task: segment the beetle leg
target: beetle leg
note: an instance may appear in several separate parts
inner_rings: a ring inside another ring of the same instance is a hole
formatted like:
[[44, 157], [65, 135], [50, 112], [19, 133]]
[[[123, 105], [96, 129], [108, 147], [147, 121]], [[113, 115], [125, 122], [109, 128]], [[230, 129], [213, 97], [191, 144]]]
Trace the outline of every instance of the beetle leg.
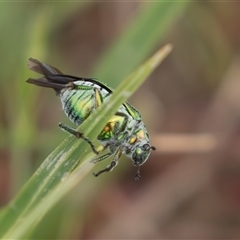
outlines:
[[65, 125], [66, 124], [59, 123], [59, 126], [62, 130], [67, 132], [75, 136], [75, 137], [83, 139], [83, 140], [89, 144], [92, 149], [92, 150], [95, 154], [99, 154], [99, 150], [98, 152], [95, 147], [91, 141], [87, 138], [85, 137], [83, 133], [77, 131], [69, 126]]
[[107, 167], [101, 170], [96, 173], [93, 172], [93, 175], [96, 177], [105, 172], [108, 172], [113, 170], [116, 165], [117, 165], [122, 153], [122, 150], [120, 149], [119, 148], [114, 157], [114, 158]]
[[95, 164], [96, 163], [104, 160], [111, 156], [113, 154], [110, 152], [107, 153], [99, 157], [92, 160], [90, 161]]
[[101, 93], [99, 89], [98, 88], [94, 88], [95, 100], [95, 109], [97, 109], [103, 102], [103, 98]]

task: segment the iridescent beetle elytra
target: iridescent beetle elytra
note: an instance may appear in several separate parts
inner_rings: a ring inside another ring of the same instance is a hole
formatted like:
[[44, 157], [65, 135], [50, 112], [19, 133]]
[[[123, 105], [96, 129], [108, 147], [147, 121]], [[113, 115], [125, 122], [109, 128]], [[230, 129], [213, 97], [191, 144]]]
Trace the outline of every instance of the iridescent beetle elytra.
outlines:
[[[43, 75], [41, 78], [35, 79], [29, 78], [26, 82], [43, 87], [52, 88], [55, 90], [61, 101], [63, 110], [69, 119], [78, 126], [84, 121], [111, 95], [113, 90], [106, 85], [96, 79], [76, 77], [64, 74], [56, 68], [32, 58], [30, 58], [28, 63], [29, 69]], [[124, 102], [117, 111], [114, 116], [111, 117], [97, 138], [103, 146], [103, 150], [108, 150], [108, 152], [93, 160], [94, 163], [101, 161], [113, 155], [113, 159], [107, 167], [94, 174], [94, 176], [98, 176], [103, 173], [111, 171], [117, 164], [122, 154], [124, 154], [133, 161], [133, 165], [139, 168], [135, 177], [136, 181], [140, 179], [140, 172], [139, 167], [145, 163], [150, 154], [151, 150], [155, 150], [155, 147], [150, 145], [149, 135], [143, 122], [141, 116], [137, 110], [127, 102]], [[94, 153], [99, 154], [90, 140], [81, 133], [70, 127], [61, 123], [58, 125], [62, 130], [66, 131], [73, 135], [86, 141], [91, 147]]]

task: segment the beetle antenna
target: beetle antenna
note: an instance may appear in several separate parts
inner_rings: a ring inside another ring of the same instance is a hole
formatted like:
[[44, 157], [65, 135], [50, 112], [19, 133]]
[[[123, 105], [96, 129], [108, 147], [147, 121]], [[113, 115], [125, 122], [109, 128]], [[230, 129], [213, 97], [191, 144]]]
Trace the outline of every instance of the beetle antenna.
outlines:
[[155, 151], [157, 149], [153, 146], [150, 147], [150, 148]]
[[140, 167], [139, 167], [135, 176], [135, 180], [137, 181], [141, 179], [140, 171]]

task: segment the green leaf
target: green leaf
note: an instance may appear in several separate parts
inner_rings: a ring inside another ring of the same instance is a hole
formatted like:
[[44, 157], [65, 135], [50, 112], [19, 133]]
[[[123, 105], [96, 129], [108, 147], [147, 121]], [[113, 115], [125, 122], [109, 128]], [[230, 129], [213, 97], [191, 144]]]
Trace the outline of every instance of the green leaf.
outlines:
[[[95, 157], [90, 148], [85, 142], [70, 136], [58, 146], [47, 158], [26, 184], [20, 192], [0, 214], [0, 239], [14, 239], [26, 237], [30, 231], [54, 205], [75, 187], [92, 169], [94, 165], [89, 161]], [[136, 71], [124, 80], [108, 100], [78, 128], [82, 130], [86, 136], [93, 140], [96, 139], [99, 133], [109, 119], [116, 111], [119, 107], [143, 82], [170, 52], [172, 48], [171, 45], [166, 45]]]

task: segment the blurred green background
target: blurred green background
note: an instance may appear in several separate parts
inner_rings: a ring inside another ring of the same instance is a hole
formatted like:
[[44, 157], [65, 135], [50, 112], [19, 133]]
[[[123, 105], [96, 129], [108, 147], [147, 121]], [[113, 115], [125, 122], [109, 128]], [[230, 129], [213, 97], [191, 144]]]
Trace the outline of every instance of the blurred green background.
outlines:
[[159, 48], [169, 42], [175, 46], [171, 54], [133, 97], [130, 101], [141, 113], [150, 133], [153, 145], [157, 147], [157, 151], [152, 154], [148, 162], [141, 169], [143, 179], [139, 182], [134, 181], [135, 170], [128, 159], [122, 159], [118, 167], [110, 173], [94, 179], [90, 174], [81, 186], [81, 192], [77, 188], [50, 212], [29, 235], [30, 239], [45, 239], [136, 238], [240, 238], [240, 134], [240, 62], [239, 57], [240, 35], [238, 23], [240, 22], [240, 4], [236, 2], [141, 2], [137, 1], [125, 2], [86, 2], [38, 2], [0, 3], [0, 130], [0, 206], [7, 204], [20, 189], [46, 157], [67, 136], [57, 128], [58, 122], [69, 123], [61, 108], [59, 100], [51, 90], [38, 88], [24, 83], [28, 78], [35, 75], [27, 69], [27, 59], [32, 57], [55, 66], [65, 73], [83, 77], [95, 77], [115, 88], [124, 78]]

